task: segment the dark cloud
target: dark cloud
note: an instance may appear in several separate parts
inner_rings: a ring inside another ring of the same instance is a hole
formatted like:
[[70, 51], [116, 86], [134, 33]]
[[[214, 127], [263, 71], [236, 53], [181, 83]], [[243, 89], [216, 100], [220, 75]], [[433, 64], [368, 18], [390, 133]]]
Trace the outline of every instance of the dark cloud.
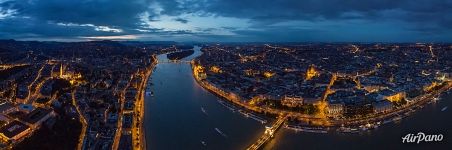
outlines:
[[210, 1], [208, 0], [152, 0], [152, 2], [155, 2], [159, 4], [159, 6], [161, 6], [163, 10], [161, 13], [164, 14], [174, 16], [181, 14], [188, 13], [196, 13], [203, 12], [206, 7], [207, 7], [206, 4], [210, 4]]
[[[118, 35], [121, 33], [107, 32], [95, 29], [101, 26], [115, 29], [119, 29], [124, 32], [133, 33], [137, 33], [134, 29], [139, 26], [139, 20], [138, 15], [148, 9], [149, 2], [137, 0], [124, 1], [90, 0], [17, 0], [15, 1], [7, 1], [0, 4], [0, 8], [7, 8], [16, 10], [16, 16], [3, 19], [0, 23], [0, 38], [33, 38], [58, 37], [75, 38], [81, 36], [99, 36]], [[74, 24], [71, 26], [66, 26], [58, 25], [59, 23], [66, 24]]]
[[178, 18], [174, 19], [174, 20], [185, 24], [189, 22], [187, 19], [181, 18]]
[[254, 18], [262, 18], [267, 19], [272, 18], [281, 19], [279, 18], [288, 19], [304, 19], [302, 20], [311, 19], [342, 19], [344, 13], [357, 13], [365, 17], [377, 17], [380, 12], [391, 10], [398, 10], [406, 12], [443, 13], [451, 12], [452, 4], [450, 0], [382, 0], [304, 0], [261, 0], [257, 1], [253, 0], [232, 0], [224, 1], [217, 0], [209, 2], [209, 6], [208, 11], [224, 16]]
[[214, 0], [202, 1], [201, 4], [190, 1], [185, 3], [174, 0], [159, 0], [159, 2], [166, 11], [162, 12], [171, 15], [176, 15], [181, 13], [197, 11], [201, 14], [208, 14], [220, 16], [242, 18], [250, 19], [257, 23], [271, 24], [283, 21], [294, 20], [306, 20], [310, 21], [329, 20], [334, 20], [338, 21], [351, 19], [374, 20], [398, 20], [415, 23], [420, 23], [427, 22], [436, 24], [446, 28], [452, 28], [452, 8], [452, 0], [345, 0], [254, 0]]
[[196, 29], [195, 27], [196, 31], [203, 32], [204, 33], [214, 31], [219, 29], [215, 28], [201, 28], [197, 27]]
[[[369, 39], [371, 41], [397, 41], [394, 37], [400, 38], [400, 41], [413, 40], [442, 41], [450, 41], [452, 26], [452, 0], [345, 0], [240, 0], [199, 0], [203, 3], [186, 2], [182, 2], [174, 0], [158, 0], [159, 4], [166, 10], [161, 13], [169, 15], [178, 15], [187, 12], [194, 12], [200, 15], [209, 15], [238, 18], [249, 19], [253, 30], [243, 30], [239, 32], [232, 28], [231, 29], [223, 28], [245, 36], [253, 36], [257, 39], [272, 40], [279, 39], [290, 40], [297, 39], [301, 40], [312, 39], [316, 39], [322, 41], [322, 38], [317, 38], [316, 33], [309, 36], [300, 37], [286, 34], [287, 30], [274, 29], [270, 26], [283, 22], [294, 21], [307, 21], [314, 24], [326, 21], [341, 23], [346, 26], [348, 22], [350, 26], [362, 28], [359, 32], [353, 28], [347, 29], [330, 26], [331, 30], [326, 32], [328, 36], [324, 37], [323, 41], [340, 39], [355, 40]], [[321, 29], [308, 30], [310, 29], [291, 29], [292, 32], [308, 35], [307, 33], [315, 32]], [[348, 33], [363, 36], [355, 39], [351, 39], [343, 35], [338, 34]], [[356, 20], [368, 23], [358, 27], [354, 25], [353, 20]], [[271, 35], [278, 38], [273, 39], [263, 38], [267, 35]], [[375, 27], [372, 29], [365, 26], [370, 26]], [[387, 33], [386, 36], [380, 34]], [[390, 30], [390, 33], [384, 30]], [[416, 36], [420, 37], [415, 39]]]
[[190, 35], [195, 34], [191, 31], [189, 30], [178, 30], [174, 31], [167, 31], [163, 33], [166, 35]]
[[[82, 36], [112, 36], [130, 34], [149, 34], [157, 36], [161, 35], [166, 37], [179, 35], [200, 37], [212, 40], [241, 40], [246, 39], [268, 41], [324, 41], [344, 39], [352, 41], [366, 39], [370, 41], [384, 41], [388, 39], [399, 38], [406, 40], [451, 41], [452, 25], [452, 0], [300, 0], [2, 0], [0, 4], [0, 30], [0, 38], [10, 38], [57, 37], [76, 38]], [[163, 28], [153, 28], [151, 23], [160, 21], [162, 15], [169, 16], [175, 21], [189, 25], [193, 22], [187, 14], [198, 16], [212, 16], [238, 18], [250, 21], [248, 27], [231, 27], [227, 25], [218, 28], [206, 27], [195, 27], [195, 31], [182, 29], [168, 31]], [[215, 35], [210, 33], [219, 30], [232, 32], [237, 35]], [[139, 16], [147, 13], [146, 17], [148, 22], [144, 24]], [[64, 26], [60, 24], [71, 24], [71, 26]], [[109, 32], [119, 30], [123, 32]], [[356, 35], [352, 37], [346, 35]]]
[[134, 27], [138, 21], [138, 16], [136, 15], [146, 10], [149, 3], [137, 0], [129, 0], [125, 1], [121, 0], [114, 1], [102, 0], [33, 0], [31, 1], [19, 0], [10, 3], [16, 9], [17, 9], [21, 15], [28, 16], [41, 20], [60, 22], [67, 22], [81, 24], [90, 24], [107, 26], [130, 27]]

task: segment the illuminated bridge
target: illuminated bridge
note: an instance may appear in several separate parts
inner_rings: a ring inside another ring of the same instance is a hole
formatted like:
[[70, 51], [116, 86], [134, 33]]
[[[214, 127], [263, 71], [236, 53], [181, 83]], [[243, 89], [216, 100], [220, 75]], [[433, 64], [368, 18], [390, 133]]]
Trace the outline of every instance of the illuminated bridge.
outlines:
[[270, 127], [266, 127], [266, 129], [263, 135], [254, 143], [249, 147], [248, 146], [247, 150], [256, 150], [258, 149], [274, 136], [274, 134], [281, 126], [287, 118], [287, 115], [284, 114], [279, 116], [277, 121]]
[[165, 61], [158, 61], [158, 63], [190, 63], [190, 61], [184, 60], [180, 60], [174, 61], [169, 60]]

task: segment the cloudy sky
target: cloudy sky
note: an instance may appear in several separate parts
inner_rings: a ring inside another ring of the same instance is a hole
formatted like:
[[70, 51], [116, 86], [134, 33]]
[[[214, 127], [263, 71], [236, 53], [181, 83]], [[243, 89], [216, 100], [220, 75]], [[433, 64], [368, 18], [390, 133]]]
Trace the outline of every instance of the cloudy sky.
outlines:
[[191, 41], [228, 42], [249, 42], [253, 41], [262, 42], [277, 42], [281, 41], [292, 42], [432, 42], [452, 42], [452, 0], [0, 0], [0, 39], [73, 41], [109, 39], [120, 40], [160, 40]]

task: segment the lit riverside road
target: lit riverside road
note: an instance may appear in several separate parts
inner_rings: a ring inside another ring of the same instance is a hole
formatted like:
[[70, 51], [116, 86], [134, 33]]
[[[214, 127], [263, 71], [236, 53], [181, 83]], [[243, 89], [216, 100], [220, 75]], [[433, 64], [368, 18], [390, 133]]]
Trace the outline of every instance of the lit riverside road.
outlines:
[[[146, 136], [146, 149], [153, 149], [175, 150], [188, 149], [213, 149], [218, 150], [245, 149], [259, 138], [265, 127], [259, 122], [250, 118], [245, 117], [237, 111], [233, 112], [218, 102], [223, 100], [199, 86], [193, 77], [191, 67], [189, 63], [162, 63], [167, 60], [166, 55], [158, 55], [158, 63], [150, 79], [148, 92], [153, 91], [153, 96], [146, 94], [145, 107], [144, 124]], [[194, 47], [195, 53], [191, 56], [181, 60], [190, 60], [200, 54], [199, 48]]]

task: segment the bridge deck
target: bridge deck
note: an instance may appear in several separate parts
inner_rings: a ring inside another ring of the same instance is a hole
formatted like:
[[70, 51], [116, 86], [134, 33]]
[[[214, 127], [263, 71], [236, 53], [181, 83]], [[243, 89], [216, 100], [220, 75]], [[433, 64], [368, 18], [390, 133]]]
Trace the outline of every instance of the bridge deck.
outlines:
[[279, 116], [277, 121], [269, 128], [267, 128], [262, 136], [254, 143], [248, 148], [246, 149], [249, 150], [256, 150], [258, 149], [269, 140], [273, 137], [274, 133], [280, 128], [283, 123], [287, 118], [287, 115], [282, 115], [280, 116]]

